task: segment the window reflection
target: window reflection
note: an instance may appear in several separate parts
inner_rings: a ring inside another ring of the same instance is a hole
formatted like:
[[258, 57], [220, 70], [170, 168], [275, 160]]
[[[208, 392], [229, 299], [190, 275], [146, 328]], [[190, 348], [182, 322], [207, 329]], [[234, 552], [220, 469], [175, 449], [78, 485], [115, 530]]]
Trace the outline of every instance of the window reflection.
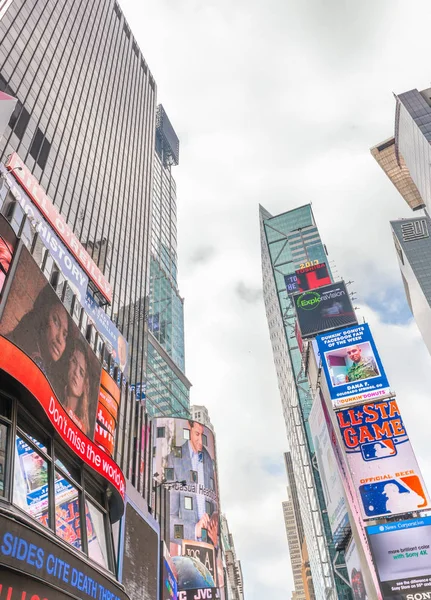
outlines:
[[104, 519], [104, 513], [90, 502], [87, 499], [85, 503], [86, 507], [87, 535], [88, 539], [88, 556], [103, 567], [108, 568], [108, 558]]
[[14, 503], [40, 522], [44, 525], [48, 527], [48, 464], [39, 453], [35, 450], [20, 437], [16, 435], [14, 482], [13, 497]]

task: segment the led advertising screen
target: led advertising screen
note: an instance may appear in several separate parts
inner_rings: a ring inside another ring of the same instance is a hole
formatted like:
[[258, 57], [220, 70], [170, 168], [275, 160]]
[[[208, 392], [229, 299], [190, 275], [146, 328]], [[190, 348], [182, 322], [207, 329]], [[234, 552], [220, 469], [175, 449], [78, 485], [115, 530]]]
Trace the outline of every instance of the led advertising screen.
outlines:
[[97, 410], [101, 372], [100, 363], [54, 291], [51, 287], [27, 250], [23, 247], [3, 312], [0, 325], [0, 333], [27, 354], [47, 377], [56, 395], [69, 415], [86, 436], [93, 438]]
[[94, 437], [94, 441], [112, 457], [114, 453], [116, 430], [120, 399], [120, 390], [116, 383], [106, 371], [102, 370], [98, 405], [96, 419], [96, 424]]
[[165, 552], [162, 561], [162, 600], [178, 600], [178, 590], [177, 581], [176, 570], [172, 561], [170, 557], [167, 552]]
[[27, 388], [41, 406], [56, 431], [73, 452], [111, 483], [123, 499], [125, 490], [124, 476], [114, 461], [93, 442], [100, 389], [101, 365], [54, 291], [44, 277], [27, 249], [22, 244], [16, 252], [20, 252], [3, 308], [0, 324], [0, 367]]
[[357, 320], [352, 305], [349, 295], [344, 282], [339, 282], [317, 289], [295, 294], [292, 297], [295, 308], [298, 321], [301, 332], [302, 338], [309, 338], [321, 333], [357, 324]]
[[297, 281], [298, 291], [303, 292], [321, 287], [332, 283], [331, 280], [326, 263], [319, 263], [314, 265], [308, 266], [295, 271]]
[[17, 238], [11, 226], [5, 218], [0, 214], [0, 294], [1, 294], [16, 246], [17, 242]]
[[367, 592], [362, 570], [360, 559], [355, 540], [352, 538], [348, 546], [345, 551], [345, 556], [344, 556], [352, 591], [353, 600], [367, 600], [372, 598]]
[[431, 517], [425, 517], [389, 523], [367, 527], [367, 532], [373, 556], [377, 568], [383, 600], [423, 600], [431, 597]]
[[296, 293], [299, 291], [298, 281], [296, 273], [293, 273], [289, 274], [284, 276], [284, 277], [286, 288], [287, 291], [289, 295]]
[[363, 324], [331, 333], [317, 336], [316, 340], [331, 399], [336, 407], [371, 400], [390, 395], [390, 390], [388, 381], [368, 324]]
[[166, 418], [156, 418], [154, 422], [153, 444], [156, 448], [153, 463], [153, 473], [158, 473], [167, 483], [172, 482], [170, 486], [170, 553], [173, 559], [177, 555], [182, 555], [183, 540], [187, 540], [191, 543], [198, 542], [218, 546], [219, 526], [219, 507], [216, 472], [214, 436], [211, 430], [197, 422], [184, 419]]
[[429, 498], [411, 445], [395, 399], [339, 410], [336, 414], [346, 453], [349, 468], [362, 509], [363, 517], [367, 519], [407, 513], [428, 508]]
[[319, 395], [315, 399], [308, 419], [324, 495], [327, 512], [331, 529], [335, 543], [339, 542], [343, 539], [350, 528], [345, 497], [327, 426], [325, 417]]

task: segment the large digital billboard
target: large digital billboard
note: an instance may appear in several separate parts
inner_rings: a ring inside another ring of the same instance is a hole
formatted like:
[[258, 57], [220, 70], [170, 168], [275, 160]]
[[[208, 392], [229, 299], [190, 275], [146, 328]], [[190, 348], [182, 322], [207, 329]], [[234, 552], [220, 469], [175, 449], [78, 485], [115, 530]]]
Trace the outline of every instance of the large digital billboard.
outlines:
[[315, 454], [317, 461], [330, 525], [334, 540], [336, 543], [342, 540], [350, 530], [347, 507], [342, 484], [337, 464], [335, 458], [319, 394], [315, 399], [308, 421], [313, 441]]
[[[27, 249], [21, 244], [18, 260], [3, 308], [0, 324], [0, 367], [24, 385], [40, 404], [57, 432], [67, 445], [85, 462], [110, 482], [124, 499], [124, 477], [119, 468], [108, 455], [110, 447], [105, 445], [105, 453], [98, 448], [104, 444], [93, 442], [99, 398], [101, 394], [101, 365], [54, 291], [44, 277]], [[110, 410], [114, 411], [113, 403], [107, 403]], [[103, 426], [102, 414], [97, 417]]]
[[346, 453], [349, 468], [361, 506], [364, 519], [408, 513], [429, 508], [429, 498], [411, 445], [395, 399], [390, 399], [375, 403], [358, 406], [354, 408], [340, 410], [336, 414]]
[[12, 153], [7, 162], [6, 167], [10, 171], [27, 193], [33, 202], [39, 209], [46, 219], [54, 229], [56, 233], [73, 255], [104, 297], [110, 303], [112, 300], [112, 287], [78, 239], [64, 218], [52, 203], [39, 183], [20, 158], [17, 153]]
[[367, 532], [373, 556], [377, 568], [383, 600], [423, 600], [431, 598], [431, 516], [389, 523], [367, 527]]
[[390, 395], [390, 390], [388, 381], [368, 324], [364, 323], [359, 325], [334, 332], [317, 336], [316, 341], [331, 398], [335, 406], [344, 406], [350, 404], [368, 401]]
[[153, 473], [157, 473], [170, 487], [170, 556], [182, 555], [183, 550], [182, 545], [184, 540], [191, 542], [202, 542], [218, 547], [219, 525], [219, 507], [215, 458], [215, 445], [212, 431], [198, 422], [184, 419], [166, 418], [156, 418], [154, 422], [153, 444], [155, 448], [153, 464]]
[[309, 266], [307, 266], [295, 271], [297, 279], [298, 291], [305, 292], [305, 291], [315, 289], [332, 283], [331, 280], [326, 263], [319, 263]]
[[295, 294], [292, 297], [295, 308], [298, 321], [301, 332], [302, 338], [309, 338], [324, 332], [342, 328], [350, 325], [357, 324], [357, 321], [350, 298], [344, 282], [337, 282], [317, 289]]
[[15, 272], [0, 322], [0, 333], [27, 354], [47, 377], [56, 395], [69, 415], [85, 435], [92, 439], [94, 432], [101, 374], [101, 364], [56, 294], [26, 249], [22, 248], [19, 263]]

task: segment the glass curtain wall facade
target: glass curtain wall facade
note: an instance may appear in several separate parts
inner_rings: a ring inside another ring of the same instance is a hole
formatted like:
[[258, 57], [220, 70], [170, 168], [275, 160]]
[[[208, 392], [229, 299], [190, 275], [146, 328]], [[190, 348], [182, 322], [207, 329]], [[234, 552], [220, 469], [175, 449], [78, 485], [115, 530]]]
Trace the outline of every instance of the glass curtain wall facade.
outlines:
[[264, 299], [278, 381], [299, 502], [316, 598], [335, 599], [351, 599], [350, 587], [334, 574], [333, 562], [343, 559], [335, 550], [326, 511], [319, 474], [313, 463], [314, 448], [308, 422], [313, 400], [311, 389], [303, 368], [301, 355], [295, 333], [296, 320], [293, 306], [287, 292], [284, 277], [295, 272], [303, 263], [312, 261], [327, 262], [326, 250], [321, 240], [310, 205], [306, 205], [274, 217], [260, 206], [261, 245]]
[[0, 21], [0, 89], [19, 99], [4, 136], [0, 141], [0, 161], [16, 151], [66, 220], [114, 289], [113, 304], [105, 309], [128, 340], [132, 358], [131, 381], [143, 381], [145, 346], [144, 320], [128, 320], [123, 307], [137, 304], [141, 310], [149, 287], [151, 185], [153, 160], [156, 86], [154, 80], [117, 3], [112, 0], [45, 0], [41, 2], [15, 0]]
[[177, 278], [177, 221], [176, 184], [172, 174], [172, 167], [179, 163], [179, 141], [162, 105], [157, 108], [153, 184], [149, 306], [148, 327], [149, 332], [148, 347], [148, 367], [146, 387], [147, 410], [153, 416], [166, 416], [189, 417], [189, 397], [190, 383], [185, 375], [184, 326], [184, 302], [179, 293]]

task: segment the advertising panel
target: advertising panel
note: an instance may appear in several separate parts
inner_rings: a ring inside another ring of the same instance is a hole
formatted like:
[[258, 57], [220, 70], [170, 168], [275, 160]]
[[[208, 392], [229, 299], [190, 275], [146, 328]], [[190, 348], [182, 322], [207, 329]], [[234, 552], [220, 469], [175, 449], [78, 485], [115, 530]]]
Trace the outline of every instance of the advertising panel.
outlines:
[[347, 328], [333, 333], [317, 336], [316, 340], [330, 395], [336, 407], [373, 399], [390, 395], [390, 390], [388, 381], [368, 324], [364, 323], [355, 327]]
[[22, 246], [19, 259], [4, 307], [0, 325], [0, 345], [0, 367], [24, 385], [35, 397], [58, 433], [68, 446], [85, 462], [109, 481], [124, 499], [124, 477], [117, 465], [91, 441], [93, 437], [100, 387], [101, 365], [53, 290], [46, 281], [27, 249]]
[[[81, 598], [81, 600], [91, 600], [102, 598], [128, 600], [127, 596], [114, 579], [93, 568], [88, 561], [81, 560], [73, 550], [67, 550], [64, 545], [19, 522], [0, 513], [0, 598], [7, 600], [37, 600], [38, 596], [6, 595], [1, 587], [2, 582], [17, 590], [28, 583], [28, 592], [34, 589], [38, 593], [37, 585], [46, 585], [46, 589], [39, 599], [56, 600], [65, 597]], [[10, 571], [5, 576], [6, 570], [12, 569], [18, 572], [19, 581], [16, 583], [10, 579]], [[36, 577], [37, 583], [32, 579], [27, 580], [27, 576]], [[51, 592], [50, 585], [54, 588]], [[23, 591], [27, 590], [24, 586]]]
[[20, 158], [17, 153], [13, 153], [8, 160], [6, 166], [8, 170], [12, 172], [14, 176], [27, 193], [33, 202], [39, 209], [56, 233], [67, 247], [107, 301], [112, 303], [112, 288], [110, 284], [78, 239], [69, 225], [48, 197], [39, 183]]
[[287, 291], [289, 295], [293, 294], [299, 291], [298, 281], [296, 273], [290, 273], [292, 274], [285, 275], [284, 278]]
[[365, 519], [401, 514], [429, 508], [429, 498], [411, 445], [395, 399], [391, 399], [338, 411], [336, 414], [343, 441], [349, 467]]
[[328, 430], [319, 394], [315, 400], [308, 420], [312, 437], [320, 475], [321, 479], [327, 512], [334, 541], [336, 543], [340, 542], [350, 530], [346, 501]]
[[353, 600], [371, 600], [371, 596], [368, 595], [366, 589], [360, 559], [355, 540], [352, 538], [348, 546], [345, 551], [345, 562], [347, 569], [352, 591]]
[[182, 541], [202, 542], [218, 546], [219, 526], [219, 509], [215, 459], [215, 448], [213, 432], [197, 422], [184, 419], [158, 418], [154, 420], [154, 430], [153, 443], [155, 447], [155, 453], [152, 472], [160, 474], [170, 484], [170, 553], [173, 558], [182, 553]]
[[58, 297], [41, 272], [26, 248], [23, 247], [3, 312], [0, 325], [0, 333], [22, 350], [35, 362], [48, 379], [57, 397], [63, 405], [68, 414], [85, 435], [92, 438], [94, 434], [101, 370], [100, 363]]
[[174, 573], [174, 568], [173, 564], [169, 559], [169, 563], [167, 558], [163, 558], [163, 562], [162, 575], [163, 579], [162, 590], [162, 600], [178, 600], [178, 595], [177, 582], [176, 577]]
[[[62, 593], [57, 590], [39, 581], [16, 572], [6, 569], [0, 567], [0, 600], [70, 600], [70, 596]], [[1, 0], [0, 5], [1, 8]]]
[[102, 370], [98, 405], [96, 419], [96, 423], [94, 441], [108, 453], [112, 457], [114, 453], [116, 430], [120, 399], [120, 390], [116, 383], [106, 371]]
[[366, 579], [365, 584], [370, 586], [374, 586], [373, 594], [367, 593], [367, 600], [370, 600], [375, 597], [379, 600], [382, 600], [376, 571], [374, 565], [362, 517], [362, 513], [356, 490], [354, 487], [351, 474], [349, 471], [345, 456], [340, 446], [329, 412], [322, 395], [319, 393], [320, 398], [327, 425], [330, 438], [344, 488], [345, 493], [350, 509], [353, 521], [355, 524], [360, 537], [361, 549], [366, 562], [367, 570], [371, 577]]
[[16, 246], [17, 242], [17, 238], [11, 226], [5, 218], [0, 214], [0, 294], [1, 294]]
[[108, 346], [108, 350], [112, 357], [115, 363], [119, 365], [121, 371], [127, 376], [128, 366], [128, 343], [126, 339], [120, 332], [102, 308], [98, 304], [91, 294], [87, 291], [84, 302], [84, 310], [94, 323], [96, 328]]
[[378, 574], [380, 581], [380, 585], [384, 600], [423, 600], [431, 598], [431, 516], [389, 523], [381, 525], [375, 525], [367, 528], [367, 532]]
[[6, 179], [14, 197], [30, 220], [34, 225], [43, 244], [45, 246], [78, 297], [79, 301], [83, 303], [86, 297], [88, 284], [88, 278], [82, 269], [62, 242], [58, 238], [51, 227], [49, 227], [41, 213], [20, 186], [18, 186], [13, 178], [2, 164], [0, 164], [0, 174]]
[[321, 287], [332, 283], [331, 280], [326, 263], [320, 263], [305, 267], [295, 271], [297, 279], [298, 291], [303, 292]]
[[303, 338], [309, 338], [324, 332], [342, 328], [350, 325], [357, 324], [357, 321], [350, 298], [344, 282], [339, 282], [317, 289], [295, 294], [292, 296], [301, 333]]

